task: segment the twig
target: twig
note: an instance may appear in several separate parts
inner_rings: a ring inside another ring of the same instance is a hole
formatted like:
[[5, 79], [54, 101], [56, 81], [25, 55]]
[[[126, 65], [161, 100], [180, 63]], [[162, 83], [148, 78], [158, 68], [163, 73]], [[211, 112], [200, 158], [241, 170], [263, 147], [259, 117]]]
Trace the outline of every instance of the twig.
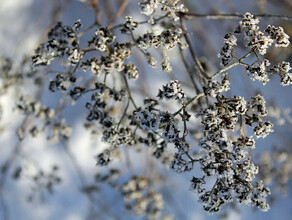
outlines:
[[123, 114], [118, 123], [117, 127], [118, 129], [123, 119], [126, 115], [129, 105], [130, 101], [130, 99], [129, 97], [125, 108]]
[[136, 105], [134, 100], [133, 99], [130, 88], [129, 87], [128, 82], [125, 75], [123, 74], [122, 74], [125, 84], [129, 97], [129, 99], [130, 99], [132, 103], [135, 108], [136, 109], [137, 109], [137, 105]]
[[254, 52], [252, 51], [249, 52], [241, 58], [233, 63], [228, 65], [228, 66], [225, 67], [216, 72], [211, 76], [211, 80], [212, 80], [222, 73], [223, 73], [229, 69], [230, 69], [235, 66], [242, 63], [241, 62], [241, 61], [246, 58], [252, 53]]
[[[183, 120], [184, 127], [183, 134], [183, 140], [185, 140], [185, 139], [188, 134], [187, 126], [185, 117], [183, 116], [181, 116]], [[183, 109], [183, 113], [185, 113], [185, 109]]]
[[202, 161], [199, 159], [194, 159], [190, 156], [189, 152], [185, 152], [185, 155], [190, 159], [193, 164], [196, 162]]
[[200, 73], [204, 78], [208, 79], [210, 78], [203, 68], [200, 61], [199, 60], [196, 54], [195, 53], [194, 49], [191, 44], [191, 42], [186, 31], [186, 28], [185, 24], [181, 18], [180, 23], [181, 21], [181, 26], [183, 31], [183, 35], [189, 47], [190, 52], [193, 60], [198, 68]]
[[244, 136], [244, 127], [243, 129], [244, 122], [243, 124], [244, 120], [244, 119], [242, 115], [240, 115], [240, 133], [242, 136], [243, 138]]
[[[81, 31], [78, 33], [77, 37], [81, 37], [83, 34], [92, 29], [96, 26], [98, 26], [98, 25], [96, 22], [91, 25], [85, 28]], [[84, 49], [83, 51], [85, 51]]]
[[210, 191], [210, 196], [213, 194], [216, 187], [220, 180], [221, 179], [217, 179], [213, 187], [212, 188], [211, 193]]
[[172, 115], [175, 116], [178, 114], [190, 104], [194, 101], [204, 96], [204, 93], [201, 93], [197, 95], [189, 100], [187, 103], [183, 104], [183, 106], [177, 111]]
[[115, 15], [111, 20], [109, 25], [108, 26], [109, 29], [111, 29], [113, 25], [117, 18], [119, 18], [126, 8], [129, 3], [129, 0], [123, 0], [123, 2], [118, 10], [118, 11]]
[[184, 66], [186, 69], [191, 81], [196, 92], [198, 95], [200, 92], [200, 91], [198, 87], [193, 78], [192, 71], [187, 62], [183, 53], [183, 50], [179, 47], [180, 54], [183, 62], [184, 64]]
[[[166, 15], [165, 15], [153, 20], [154, 22], [155, 23], [150, 25], [154, 25], [159, 21], [169, 16], [168, 15], [167, 13]], [[112, 30], [123, 27], [123, 24], [119, 24], [110, 28], [108, 29], [111, 30]], [[145, 21], [138, 22], [138, 24], [149, 24], [149, 20], [145, 20]]]
[[[186, 13], [181, 13], [180, 17], [184, 17], [185, 16], [202, 18], [209, 19], [217, 20], [226, 19], [240, 19], [244, 17], [244, 15], [242, 14], [232, 13], [234, 14], [204, 14], [194, 13], [184, 12]], [[272, 18], [276, 19], [287, 20], [292, 21], [292, 17], [290, 16], [280, 15], [262, 14], [256, 14], [253, 16], [263, 18]]]

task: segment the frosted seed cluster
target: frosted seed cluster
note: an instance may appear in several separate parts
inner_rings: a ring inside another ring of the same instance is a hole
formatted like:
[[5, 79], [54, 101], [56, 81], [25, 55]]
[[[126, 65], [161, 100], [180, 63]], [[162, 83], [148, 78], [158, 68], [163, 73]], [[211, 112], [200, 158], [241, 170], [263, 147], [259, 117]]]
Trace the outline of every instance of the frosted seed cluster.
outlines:
[[[187, 30], [177, 21], [184, 18], [182, 14], [187, 10], [178, 0], [145, 0], [140, 3], [141, 13], [151, 18], [144, 22], [138, 22], [132, 16], [127, 16], [122, 24], [113, 27], [99, 26], [88, 40], [87, 47], [83, 48], [79, 44], [78, 34], [81, 27], [80, 20], [68, 27], [59, 22], [49, 33], [47, 41], [38, 48], [32, 58], [32, 67], [49, 66], [53, 60], [60, 61], [65, 67], [65, 71], [57, 71], [49, 83], [50, 92], [60, 92], [70, 97], [72, 101], [77, 102], [82, 99], [86, 100], [85, 107], [88, 111], [86, 128], [94, 134], [100, 133], [107, 147], [96, 156], [96, 163], [100, 166], [107, 166], [113, 161], [121, 158], [121, 148], [130, 146], [140, 150], [139, 146], [145, 146], [151, 149], [153, 156], [176, 173], [192, 172], [195, 166], [201, 168], [201, 176], [192, 178], [190, 189], [196, 193], [205, 211], [211, 214], [219, 211], [223, 205], [235, 201], [257, 207], [266, 212], [269, 208], [265, 199], [270, 193], [269, 188], [265, 187], [262, 181], [255, 181], [256, 176], [261, 172], [249, 156], [249, 152], [255, 148], [255, 138], [266, 138], [273, 130], [273, 124], [265, 119], [268, 115], [265, 98], [261, 95], [245, 98], [239, 95], [226, 96], [224, 92], [229, 91], [231, 86], [226, 71], [233, 66], [242, 65], [252, 80], [261, 82], [265, 85], [273, 74], [280, 76], [282, 86], [291, 85], [292, 79], [290, 63], [285, 61], [274, 64], [264, 57], [270, 46], [285, 47], [289, 46], [289, 37], [282, 28], [269, 25], [264, 32], [259, 30], [259, 19], [247, 12], [233, 33], [227, 33], [223, 38], [223, 46], [219, 54], [222, 69], [210, 76], [202, 78], [194, 96], [187, 96], [182, 82], [175, 79], [161, 86], [156, 98], [143, 98], [144, 104], [137, 104], [133, 95], [131, 83], [136, 83], [141, 73], [132, 59], [134, 49], [145, 57], [145, 63], [154, 68], [159, 62], [162, 71], [172, 72], [171, 60], [168, 55], [168, 51], [176, 52], [177, 46], [187, 48], [184, 43]], [[150, 219], [160, 219], [163, 206], [162, 196], [150, 188], [150, 183], [147, 178], [140, 176], [132, 176], [125, 182], [115, 180], [122, 174], [112, 169], [108, 175], [97, 175], [96, 180], [106, 182], [121, 193], [127, 209], [135, 214], [146, 216]], [[53, 136], [68, 139], [73, 130], [65, 122], [57, 123], [52, 122], [55, 116], [51, 110], [37, 102], [31, 102], [22, 96], [16, 108], [28, 115], [41, 116], [51, 123]], [[241, 58], [235, 57], [235, 51], [240, 43], [239, 33], [245, 37], [244, 44], [247, 50], [246, 55]], [[84, 82], [75, 73], [82, 70], [91, 77], [90, 81]], [[164, 103], [180, 107], [173, 113]], [[154, 57], [153, 49], [162, 52], [161, 59]], [[30, 129], [31, 135], [36, 135], [40, 129], [35, 126]], [[149, 29], [141, 31], [137, 28], [144, 24], [151, 25]], [[197, 116], [200, 126], [194, 123], [193, 116]], [[24, 131], [20, 128], [18, 135], [24, 137]], [[158, 23], [161, 31], [153, 31]], [[253, 62], [247, 63], [245, 59], [249, 56]], [[123, 37], [123, 42], [119, 38], [118, 31]], [[10, 68], [7, 60], [6, 69]], [[221, 73], [221, 80], [216, 79]], [[282, 177], [287, 178], [288, 173]]]

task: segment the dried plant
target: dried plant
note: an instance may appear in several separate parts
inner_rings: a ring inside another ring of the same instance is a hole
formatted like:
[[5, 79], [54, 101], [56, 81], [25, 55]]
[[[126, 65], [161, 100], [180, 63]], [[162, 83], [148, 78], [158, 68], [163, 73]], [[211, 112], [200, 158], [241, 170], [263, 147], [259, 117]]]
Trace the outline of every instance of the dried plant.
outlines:
[[[13, 154], [21, 154], [20, 143], [31, 137], [46, 136], [47, 140], [62, 146], [76, 169], [82, 184], [82, 191], [92, 203], [96, 202], [95, 197], [106, 184], [123, 198], [125, 208], [135, 215], [143, 216], [147, 219], [170, 219], [173, 214], [166, 212], [160, 186], [168, 181], [156, 175], [143, 175], [134, 164], [139, 162], [135, 155], [140, 154], [151, 159], [161, 174], [165, 173], [165, 166], [176, 173], [176, 178], [180, 178], [181, 174], [188, 173], [192, 175], [189, 186], [184, 186], [195, 193], [204, 210], [211, 215], [223, 209], [225, 204], [243, 203], [267, 212], [270, 208], [267, 198], [275, 192], [267, 186], [274, 177], [278, 187], [287, 191], [292, 171], [291, 150], [272, 150], [263, 154], [259, 158], [253, 154], [258, 139], [267, 138], [276, 129], [272, 122], [277, 120], [276, 114], [271, 113], [264, 94], [259, 93], [246, 98], [233, 88], [233, 81], [229, 79], [235, 68], [239, 75], [246, 73], [252, 81], [258, 81], [264, 86], [275, 76], [280, 79], [280, 86], [288, 86], [292, 84], [292, 74], [290, 64], [287, 60], [276, 62], [267, 55], [271, 49], [289, 47], [289, 36], [282, 27], [272, 23], [262, 29], [258, 24], [267, 17], [285, 19], [292, 21], [291, 17], [283, 16], [242, 14], [193, 14], [180, 0], [144, 0], [139, 3], [141, 13], [146, 20], [140, 21], [129, 13], [121, 24], [115, 25], [113, 21], [105, 26], [101, 24], [99, 14], [99, 1], [83, 1], [96, 11], [96, 20], [89, 27], [80, 20], [71, 25], [66, 25], [59, 21], [51, 27], [44, 42], [39, 45], [30, 59], [25, 58], [21, 64], [23, 71], [14, 73], [12, 61], [6, 58], [1, 59], [1, 69], [2, 77], [1, 94], [30, 80], [34, 83], [35, 88], [49, 90], [53, 99], [60, 99], [57, 107], [47, 107], [40, 101], [40, 97], [20, 93], [13, 109], [26, 116], [17, 131], [19, 142]], [[80, 106], [81, 111], [88, 113], [83, 119], [83, 124], [94, 140], [102, 140], [105, 148], [95, 156], [98, 173], [91, 185], [84, 182], [84, 173], [78, 164], [78, 155], [73, 155], [69, 143], [75, 128], [64, 115], [71, 105]], [[218, 19], [239, 18], [240, 20], [229, 33], [215, 38], [222, 38], [222, 49], [217, 53], [221, 66], [216, 66], [211, 60], [205, 60], [198, 56], [192, 41], [193, 35], [188, 21], [200, 17]], [[48, 174], [39, 169], [38, 173], [30, 178], [34, 184], [33, 193], [29, 198], [33, 201], [37, 192], [53, 192], [61, 182], [62, 176], [56, 173], [63, 167], [54, 166]], [[0, 191], [6, 181], [8, 171], [15, 160], [10, 158], [2, 166]], [[18, 166], [13, 175], [16, 180], [25, 175], [25, 168]], [[161, 70], [169, 81], [162, 84], [159, 79]], [[143, 80], [149, 71], [149, 85], [143, 85]], [[89, 219], [97, 218], [94, 213], [90, 213]], [[179, 76], [173, 73], [178, 70], [182, 71]], [[31, 61], [31, 68], [27, 67]]]

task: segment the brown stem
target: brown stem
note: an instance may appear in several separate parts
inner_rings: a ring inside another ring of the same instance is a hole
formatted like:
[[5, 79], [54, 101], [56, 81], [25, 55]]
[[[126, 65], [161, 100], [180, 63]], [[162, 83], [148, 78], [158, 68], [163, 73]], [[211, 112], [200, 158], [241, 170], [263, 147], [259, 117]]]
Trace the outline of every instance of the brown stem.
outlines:
[[181, 18], [180, 23], [181, 21], [181, 26], [183, 31], [183, 35], [189, 47], [189, 50], [191, 54], [191, 56], [194, 62], [198, 68], [198, 69], [200, 73], [204, 78], [208, 79], [210, 78], [203, 68], [200, 61], [199, 60], [195, 52], [193, 47], [192, 46], [191, 42], [186, 31], [186, 26], [183, 20]]
[[228, 65], [228, 66], [225, 67], [216, 72], [211, 76], [211, 80], [212, 80], [218, 76], [219, 75], [225, 72], [230, 69], [239, 64], [241, 64], [241, 61], [249, 56], [253, 51], [251, 51], [249, 52], [241, 58], [233, 63]]
[[[244, 17], [244, 15], [242, 14], [232, 13], [234, 14], [202, 14], [196, 13], [186, 12], [180, 14], [180, 17], [195, 17], [209, 19], [217, 20], [224, 19], [240, 19]], [[271, 18], [276, 19], [287, 20], [292, 21], [292, 17], [290, 16], [279, 15], [263, 14], [256, 14], [253, 16], [261, 18]]]

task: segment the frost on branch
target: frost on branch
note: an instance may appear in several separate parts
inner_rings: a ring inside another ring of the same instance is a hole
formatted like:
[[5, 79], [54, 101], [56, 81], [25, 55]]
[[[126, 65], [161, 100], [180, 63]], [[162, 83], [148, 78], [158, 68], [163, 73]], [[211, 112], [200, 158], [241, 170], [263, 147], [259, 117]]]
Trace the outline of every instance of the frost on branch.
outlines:
[[32, 63], [33, 67], [44, 66], [48, 65], [56, 58], [62, 58], [66, 56], [72, 65], [76, 65], [82, 57], [84, 55], [80, 52], [79, 45], [79, 40], [77, 34], [80, 30], [81, 24], [80, 19], [71, 26], [63, 25], [60, 21], [52, 28], [48, 34], [48, 39], [46, 43], [41, 45], [36, 49], [35, 54], [32, 58]]
[[[252, 163], [251, 158], [247, 158], [249, 149], [255, 148], [255, 143], [254, 138], [240, 135], [237, 140], [233, 140], [234, 135], [236, 138], [236, 130], [239, 129], [238, 124], [240, 118], [246, 125], [250, 126], [254, 123], [258, 124], [254, 129], [256, 137], [265, 137], [271, 130], [272, 124], [267, 121], [262, 123], [262, 118], [267, 115], [264, 98], [260, 95], [253, 97], [251, 102], [247, 102], [241, 97], [227, 98], [221, 95], [217, 95], [215, 103], [211, 104], [205, 109], [198, 112], [197, 117], [201, 116], [206, 135], [202, 137], [199, 143], [203, 156], [199, 160], [203, 174], [202, 178], [193, 178], [191, 187], [193, 191], [198, 193], [199, 199], [203, 204], [204, 209], [210, 213], [218, 212], [221, 206], [234, 200], [259, 207], [264, 212], [270, 208], [266, 203], [266, 197], [269, 193], [269, 189], [264, 187], [258, 192], [258, 183], [254, 186], [252, 182], [258, 172], [258, 168]], [[205, 185], [208, 177], [216, 177], [216, 181], [212, 189], [208, 190]], [[253, 196], [259, 196], [257, 200]]]
[[143, 2], [139, 3], [141, 11], [141, 13], [146, 15], [149, 16], [153, 15], [158, 8], [161, 7], [161, 12], [162, 12], [168, 15], [169, 18], [175, 21], [177, 21], [180, 19], [177, 15], [178, 12], [186, 12], [187, 10], [184, 6], [184, 5], [180, 3], [180, 0], [144, 0]]
[[180, 88], [180, 85], [178, 81], [176, 79], [175, 81], [171, 81], [170, 83], [163, 86], [163, 90], [159, 90], [159, 92], [157, 96], [161, 99], [162, 99], [171, 100], [169, 99], [181, 100], [185, 98], [186, 96], [185, 92]]
[[[177, 0], [170, 1], [160, 0], [145, 0], [140, 3], [141, 13], [150, 17], [149, 21], [139, 22], [127, 15], [120, 25], [112, 26], [95, 25], [91, 38], [86, 39], [87, 47], [82, 48], [79, 37], [81, 32], [79, 20], [72, 27], [59, 23], [49, 32], [47, 41], [37, 49], [32, 59], [33, 66], [51, 66], [52, 60], [57, 60], [64, 66], [64, 71], [55, 71], [49, 82], [49, 90], [56, 93], [60, 92], [76, 103], [84, 101], [87, 114], [85, 127], [96, 136], [100, 136], [105, 146], [95, 157], [98, 167], [112, 166], [117, 159], [125, 159], [128, 169], [131, 165], [128, 158], [123, 158], [123, 149], [141, 152], [145, 146], [153, 157], [176, 173], [194, 172], [195, 168], [201, 170], [200, 176], [191, 178], [191, 190], [197, 193], [204, 210], [211, 214], [219, 211], [223, 205], [236, 201], [254, 206], [264, 211], [269, 209], [266, 200], [271, 191], [256, 177], [260, 169], [250, 156], [252, 150], [256, 147], [255, 138], [266, 138], [273, 130], [273, 123], [265, 119], [268, 115], [265, 98], [261, 95], [246, 97], [231, 93], [232, 86], [229, 80], [232, 66], [241, 65], [252, 80], [267, 84], [273, 74], [279, 75], [283, 86], [290, 85], [292, 81], [290, 63], [285, 61], [274, 64], [264, 56], [270, 47], [288, 47], [289, 37], [282, 28], [269, 25], [265, 31], [260, 31], [258, 18], [249, 13], [245, 14], [236, 29], [223, 37], [223, 46], [219, 54], [222, 69], [217, 70], [213, 75], [199, 75], [200, 69], [194, 53], [192, 53], [192, 62], [186, 59], [186, 68], [193, 80], [192, 87], [181, 76], [176, 81], [176, 74], [172, 73], [174, 63], [168, 54], [178, 54], [178, 50], [185, 48], [191, 51], [191, 47], [184, 48], [189, 32], [184, 25], [186, 8]], [[97, 182], [102, 179], [121, 194], [125, 200], [125, 208], [137, 215], [145, 215], [151, 219], [158, 219], [161, 215], [163, 204], [162, 196], [148, 187], [152, 184], [146, 177], [133, 175], [123, 184], [116, 180], [121, 173], [111, 170], [112, 173], [105, 177], [97, 176]], [[66, 140], [71, 136], [72, 128], [64, 123], [53, 123], [53, 114], [38, 102], [31, 102], [22, 97], [17, 106], [20, 111], [37, 117], [41, 115], [53, 125], [53, 136], [59, 136]], [[136, 53], [140, 54], [148, 66], [155, 68], [160, 62], [162, 70], [169, 73], [166, 77], [172, 77], [166, 84], [158, 86], [154, 91], [158, 97], [146, 98], [147, 89], [142, 81], [147, 77], [136, 61]], [[245, 55], [237, 57], [237, 50], [240, 45], [244, 45]], [[39, 129], [33, 126], [29, 132], [36, 135]], [[24, 131], [19, 129], [19, 136], [24, 136]], [[185, 51], [180, 51], [183, 59]], [[142, 90], [142, 96], [138, 96]], [[240, 38], [240, 33], [244, 38]]]
[[[244, 16], [243, 20], [239, 22], [239, 25], [234, 31], [235, 34], [244, 34], [245, 42], [246, 47], [250, 48], [252, 52], [256, 55], [257, 60], [251, 64], [243, 63], [246, 67], [247, 72], [251, 76], [252, 80], [256, 80], [262, 82], [264, 86], [270, 79], [271, 75], [276, 74], [281, 77], [281, 86], [291, 85], [291, 73], [287, 73], [290, 69], [290, 64], [284, 61], [280, 64], [270, 67], [271, 64], [269, 60], [265, 58], [261, 59], [259, 55], [266, 55], [268, 48], [274, 44], [276, 48], [277, 47], [288, 47], [290, 43], [289, 41], [289, 37], [284, 31], [283, 27], [277, 27], [269, 25], [264, 32], [259, 31], [259, 19], [253, 15], [247, 12]], [[238, 39], [231, 33], [227, 33], [223, 38], [224, 40], [224, 44], [219, 54], [218, 55], [221, 59], [221, 65], [225, 67], [239, 60], [235, 57], [234, 52], [235, 51]]]

